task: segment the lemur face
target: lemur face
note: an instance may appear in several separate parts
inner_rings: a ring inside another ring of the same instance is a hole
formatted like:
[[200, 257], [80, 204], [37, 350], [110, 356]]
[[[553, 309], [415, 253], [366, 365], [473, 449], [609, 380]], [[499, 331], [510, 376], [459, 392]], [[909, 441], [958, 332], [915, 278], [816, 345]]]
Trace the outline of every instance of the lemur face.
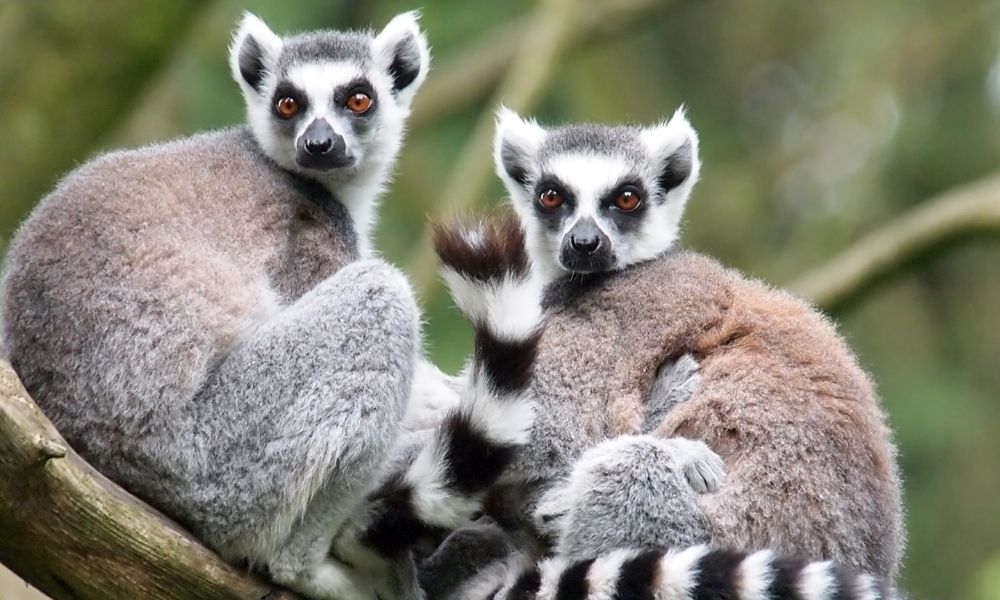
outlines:
[[680, 109], [669, 121], [650, 127], [577, 125], [548, 129], [501, 108], [494, 148], [496, 167], [525, 226], [532, 260], [543, 276], [550, 279], [562, 273], [591, 273], [619, 269], [660, 255], [676, 241], [685, 204], [698, 175], [697, 136]]
[[246, 13], [235, 36], [230, 52], [231, 70], [245, 97], [250, 127], [265, 153], [282, 167], [318, 178], [339, 178], [353, 174], [375, 162], [383, 164], [393, 160], [401, 140], [403, 124], [413, 96], [427, 74], [430, 59], [426, 40], [418, 25], [416, 12], [398, 15], [376, 36], [366, 33], [327, 31], [304, 34], [282, 39], [276, 35], [256, 16]]

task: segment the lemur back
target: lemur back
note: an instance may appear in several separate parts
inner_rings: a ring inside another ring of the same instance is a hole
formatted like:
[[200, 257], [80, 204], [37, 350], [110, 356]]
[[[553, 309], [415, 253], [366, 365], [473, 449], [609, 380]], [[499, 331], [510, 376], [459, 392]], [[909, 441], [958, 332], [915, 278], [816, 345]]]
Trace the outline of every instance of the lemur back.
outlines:
[[552, 439], [553, 428], [582, 446], [617, 435], [643, 433], [649, 392], [659, 366], [688, 352], [699, 362], [700, 382], [690, 398], [672, 408], [653, 430], [654, 435], [702, 440], [725, 460], [726, 480], [717, 492], [699, 496], [713, 544], [730, 548], [772, 548], [795, 555], [835, 559], [858, 569], [889, 576], [896, 574], [903, 542], [900, 485], [892, 442], [871, 383], [830, 323], [797, 298], [746, 278], [701, 255], [680, 251], [592, 281], [562, 280], [549, 289], [545, 334], [539, 346], [539, 368], [531, 388], [539, 404], [537, 432], [519, 467], [530, 473], [551, 467], [551, 455], [561, 448], [569, 459], [575, 451]]
[[[546, 128], [501, 109], [494, 151], [497, 169], [522, 224], [537, 280], [546, 287], [546, 324], [531, 389], [539, 405], [532, 435], [515, 468], [527, 493], [527, 521], [565, 523], [555, 528], [555, 552], [582, 559], [640, 538], [648, 544], [669, 546], [694, 540], [750, 551], [765, 548], [813, 559], [833, 559], [859, 570], [891, 578], [896, 575], [904, 543], [900, 485], [892, 440], [869, 379], [829, 321], [798, 299], [749, 279], [697, 254], [673, 250], [685, 205], [699, 173], [698, 137], [680, 110], [669, 120], [650, 127], [581, 125]], [[675, 530], [653, 510], [630, 504], [631, 498], [653, 498], [653, 494], [611, 485], [619, 470], [627, 468], [633, 481], [655, 480], [661, 471], [688, 470], [684, 459], [714, 451], [725, 463], [725, 482], [694, 491], [687, 485], [684, 531]], [[663, 367], [681, 359], [697, 363], [698, 381], [689, 398], [665, 406], [650, 394]], [[605, 497], [572, 498], [559, 480], [581, 469], [580, 459], [604, 451], [578, 491], [607, 490]], [[664, 451], [660, 462], [638, 459], [646, 446]], [[579, 523], [565, 514], [590, 514]], [[703, 531], [689, 529], [702, 521]]]

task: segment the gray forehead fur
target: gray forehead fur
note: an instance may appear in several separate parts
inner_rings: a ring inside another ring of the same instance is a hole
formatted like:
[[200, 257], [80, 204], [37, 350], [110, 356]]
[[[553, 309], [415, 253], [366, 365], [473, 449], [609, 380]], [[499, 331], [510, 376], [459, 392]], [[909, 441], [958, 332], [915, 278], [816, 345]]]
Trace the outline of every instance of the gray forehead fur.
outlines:
[[277, 69], [280, 74], [287, 75], [289, 69], [297, 65], [310, 63], [334, 61], [342, 61], [358, 63], [363, 67], [369, 67], [372, 61], [372, 45], [374, 38], [369, 32], [318, 31], [302, 34], [285, 39], [277, 64]]
[[641, 131], [639, 127], [627, 125], [612, 126], [595, 124], [573, 124], [547, 130], [547, 134], [539, 152], [539, 158], [544, 159], [563, 154], [576, 152], [619, 156], [632, 161], [642, 161], [646, 159], [645, 151], [639, 138]]

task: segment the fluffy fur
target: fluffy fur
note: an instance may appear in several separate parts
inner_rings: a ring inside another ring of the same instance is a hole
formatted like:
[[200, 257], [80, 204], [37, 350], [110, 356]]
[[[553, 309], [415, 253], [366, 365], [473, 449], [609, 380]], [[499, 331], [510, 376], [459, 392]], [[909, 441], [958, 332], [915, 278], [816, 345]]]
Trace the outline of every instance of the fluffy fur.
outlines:
[[[508, 189], [512, 206], [527, 230], [527, 246], [535, 271], [546, 282], [572, 271], [610, 271], [656, 257], [677, 240], [683, 209], [700, 172], [697, 135], [680, 109], [670, 119], [652, 127], [579, 125], [545, 129], [532, 120], [526, 120], [502, 107], [498, 113], [494, 152], [497, 173]], [[588, 230], [601, 241], [595, 250], [582, 256], [570, 246], [571, 239], [582, 230]], [[643, 197], [640, 205], [631, 213], [619, 209], [612, 203], [621, 190], [631, 190]], [[556, 190], [565, 202], [552, 211], [539, 205], [539, 195], [547, 190]]]
[[[738, 597], [809, 598], [889, 598], [902, 543], [899, 489], [892, 446], [869, 383], [828, 322], [793, 297], [748, 280], [704, 257], [675, 251], [658, 259], [598, 278], [562, 281], [548, 290], [546, 321], [531, 387], [538, 404], [537, 425], [513, 472], [523, 477], [522, 487], [548, 489], [532, 506], [538, 533], [551, 539], [554, 557], [533, 567], [531, 549], [483, 567], [478, 577], [457, 587], [457, 593], [502, 588], [493, 598]], [[691, 396], [674, 403], [663, 418], [647, 411], [649, 389], [683, 387], [694, 377], [698, 381]], [[771, 558], [770, 554], [739, 555], [694, 545], [705, 541], [717, 548], [774, 548], [778, 553], [812, 559], [834, 559], [840, 565]], [[664, 555], [656, 550], [630, 551], [666, 547], [688, 549]], [[700, 361], [695, 370], [687, 354]], [[878, 575], [851, 575], [852, 570]]]
[[[381, 483], [415, 468], [398, 457], [404, 422], [414, 427], [430, 424], [456, 404], [461, 391], [426, 364], [417, 369], [417, 378], [436, 384], [414, 394], [414, 369], [420, 353], [419, 315], [410, 287], [400, 272], [378, 260], [356, 260], [369, 254], [367, 235], [376, 199], [398, 151], [408, 106], [428, 67], [429, 54], [413, 13], [396, 17], [381, 33], [320, 32], [280, 39], [255, 17], [246, 15], [233, 42], [230, 65], [247, 101], [249, 126], [98, 157], [65, 178], [24, 223], [10, 246], [2, 288], [4, 350], [33, 396], [80, 454], [124, 487], [178, 520], [229, 560], [247, 562], [310, 598], [374, 597], [373, 581], [329, 551], [334, 540], [360, 533]], [[321, 120], [338, 156], [300, 161], [304, 135]], [[375, 99], [364, 116], [347, 114], [343, 95], [358, 88]], [[275, 102], [286, 94], [295, 94], [302, 109], [294, 119], [280, 119]], [[389, 583], [393, 593], [416, 595], [416, 582], [404, 567]], [[449, 421], [429, 436], [435, 449], [445, 437], [471, 429]], [[462, 414], [475, 415], [493, 399], [474, 394]], [[489, 423], [503, 442], [509, 423], [498, 417]], [[436, 483], [417, 476], [414, 489]], [[449, 396], [413, 407], [437, 393]], [[518, 412], [515, 428], [527, 423]]]
[[[324, 31], [281, 39], [258, 18], [247, 12], [239, 26], [230, 49], [230, 68], [244, 95], [249, 126], [266, 154], [284, 169], [306, 175], [334, 191], [349, 213], [357, 233], [361, 257], [371, 255], [370, 233], [375, 221], [377, 200], [390, 173], [402, 143], [405, 123], [413, 97], [429, 71], [430, 57], [427, 41], [418, 24], [418, 12], [398, 14], [380, 33]], [[321, 124], [331, 140], [339, 142], [324, 157], [334, 162], [319, 161], [303, 152], [304, 140]], [[362, 115], [353, 114], [345, 105], [348, 97], [359, 90], [373, 98], [372, 107]], [[302, 109], [291, 118], [282, 118], [275, 107], [281, 97], [293, 97]]]
[[[501, 113], [496, 144], [497, 169], [528, 232], [527, 251], [545, 287], [546, 327], [531, 388], [538, 403], [535, 429], [517, 464], [524, 529], [552, 538], [560, 561], [615, 548], [681, 546], [704, 539], [721, 548], [766, 549], [816, 560], [827, 559], [892, 580], [896, 573], [904, 544], [900, 487], [894, 446], [871, 383], [831, 323], [802, 301], [725, 268], [709, 258], [673, 249], [682, 208], [698, 173], [697, 138], [681, 114], [655, 128], [576, 126], [546, 129], [508, 113]], [[599, 261], [566, 255], [567, 245], [582, 222], [599, 239], [604, 255]], [[664, 443], [680, 439], [703, 441], [701, 468], [681, 467], [685, 453], [667, 452]], [[640, 211], [617, 211], [614, 197], [630, 189], [641, 195]], [[704, 477], [714, 451], [722, 459], [726, 477], [717, 487]], [[819, 567], [802, 575], [816, 591], [827, 585]], [[551, 190], [563, 201], [549, 206]]]
[[[891, 577], [896, 574], [903, 547], [901, 495], [893, 443], [869, 379], [830, 322], [801, 301], [693, 253], [672, 251], [683, 207], [698, 173], [697, 137], [680, 112], [666, 124], [649, 128], [578, 125], [546, 129], [507, 112], [501, 114], [496, 143], [498, 173], [507, 185], [513, 204], [529, 230], [528, 255], [547, 277], [557, 276], [546, 288], [546, 332], [541, 342], [533, 390], [539, 403], [538, 422], [518, 469], [527, 478], [542, 482], [567, 471], [586, 450], [606, 439], [646, 431], [655, 438], [700, 440], [725, 460], [726, 481], [717, 491], [695, 496], [712, 543], [732, 548], [770, 548], [804, 557], [835, 559], [860, 570]], [[576, 268], [551, 251], [564, 243], [568, 230], [585, 217], [596, 221], [612, 259], [597, 270]], [[659, 369], [687, 354], [698, 363], [698, 381], [690, 397], [664, 409], [649, 399]], [[659, 526], [637, 507], [605, 513], [608, 539]], [[627, 219], [606, 202], [621, 191], [623, 181], [638, 191], [642, 201]], [[567, 200], [556, 213], [546, 210], [539, 193], [553, 187]], [[667, 527], [658, 529], [668, 545], [676, 532]], [[617, 500], [628, 508], [628, 490], [620, 491]], [[602, 172], [581, 172], [584, 163]]]

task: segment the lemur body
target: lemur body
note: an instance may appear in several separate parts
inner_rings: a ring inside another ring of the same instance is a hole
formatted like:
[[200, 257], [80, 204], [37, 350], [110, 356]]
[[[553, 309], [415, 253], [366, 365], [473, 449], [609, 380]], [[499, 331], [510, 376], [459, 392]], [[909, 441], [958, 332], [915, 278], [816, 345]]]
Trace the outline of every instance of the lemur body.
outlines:
[[[857, 574], [858, 564], [884, 576], [891, 558], [870, 535], [893, 535], [892, 486], [871, 479], [891, 466], [879, 461], [878, 433], [884, 434], [879, 414], [842, 403], [865, 401], [864, 391], [830, 381], [839, 372], [855, 369], [848, 355], [821, 343], [830, 326], [796, 300], [749, 281], [707, 259], [690, 253], [672, 253], [599, 279], [563, 284], [574, 289], [549, 288], [547, 312], [532, 383], [539, 425], [512, 474], [550, 487], [532, 504], [538, 532], [552, 543], [552, 556], [538, 563], [529, 543], [484, 524], [455, 532], [425, 564], [424, 582], [432, 599], [604, 599], [621, 598], [871, 599], [896, 597], [888, 578]], [[440, 229], [435, 240], [452, 294], [468, 315], [470, 306], [498, 321], [516, 317], [530, 302], [535, 285], [490, 285], [461, 273], [468, 264], [501, 264], [492, 248], [517, 245], [520, 234], [516, 220], [470, 229]], [[821, 393], [830, 395], [831, 416], [818, 407], [804, 411], [801, 375], [814, 376]], [[820, 352], [799, 351], [800, 364], [770, 357], [770, 350], [790, 344], [821, 345]], [[659, 366], [672, 356], [682, 356], [660, 373], [657, 382], [666, 390], [691, 394], [686, 399], [659, 392], [652, 407], [644, 401]], [[815, 448], [786, 449], [784, 442], [767, 441], [777, 436], [843, 451], [833, 459], [814, 455]], [[766, 317], [774, 307], [788, 312], [784, 328]], [[777, 548], [743, 555], [723, 548]], [[738, 364], [741, 359], [764, 366], [763, 375]], [[659, 421], [654, 435], [640, 434], [651, 418]], [[770, 369], [789, 370], [784, 378], [766, 377]], [[728, 461], [725, 482], [721, 461], [709, 447]], [[795, 386], [790, 393], [768, 387]], [[487, 564], [477, 568], [467, 562], [479, 559]], [[524, 281], [501, 275], [495, 281]], [[810, 561], [834, 557], [839, 563]], [[869, 495], [855, 501], [851, 492]], [[765, 295], [774, 305], [760, 304]]]
[[[396, 269], [369, 257], [368, 232], [378, 194], [394, 162], [411, 98], [428, 70], [429, 53], [413, 13], [394, 18], [380, 34], [324, 32], [281, 39], [251, 14], [245, 17], [231, 47], [231, 66], [247, 102], [249, 126], [102, 156], [67, 176], [22, 225], [11, 246], [2, 281], [3, 356], [11, 361], [30, 392], [75, 448], [105, 474], [179, 521], [230, 561], [246, 561], [309, 598], [419, 597], [405, 550], [424, 535], [458, 525], [477, 509], [483, 492], [510, 460], [531, 424], [531, 405], [508, 377], [531, 368], [535, 339], [530, 318], [519, 332], [500, 332], [524, 359], [497, 375], [495, 333], [485, 322], [477, 335], [482, 344], [461, 400], [432, 431], [406, 436], [406, 426], [442, 420], [421, 403], [436, 392], [459, 395], [421, 358], [419, 316], [408, 282]], [[411, 453], [399, 440], [419, 438]], [[480, 470], [468, 466], [489, 458]]]
[[[673, 250], [684, 206], [699, 172], [696, 134], [681, 113], [655, 128], [571, 126], [548, 130], [501, 110], [495, 149], [497, 168], [526, 232], [526, 243], [544, 295], [546, 330], [539, 343], [538, 366], [530, 386], [538, 405], [534, 430], [513, 471], [522, 475], [532, 517], [554, 542], [555, 555], [565, 561], [584, 559], [619, 548], [680, 547], [699, 542], [746, 550], [763, 548], [812, 559], [832, 559], [853, 568], [891, 579], [896, 574], [904, 543], [900, 486], [893, 443], [870, 381], [830, 322], [797, 298], [753, 281], [698, 254]], [[697, 382], [688, 398], [667, 407], [649, 395], [665, 365], [692, 359], [698, 363]], [[725, 483], [699, 490], [663, 473], [685, 474], [713, 471], [704, 443], [725, 462]], [[665, 484], [636, 489], [636, 482], [659, 481]], [[578, 484], [554, 483], [568, 476]]]

